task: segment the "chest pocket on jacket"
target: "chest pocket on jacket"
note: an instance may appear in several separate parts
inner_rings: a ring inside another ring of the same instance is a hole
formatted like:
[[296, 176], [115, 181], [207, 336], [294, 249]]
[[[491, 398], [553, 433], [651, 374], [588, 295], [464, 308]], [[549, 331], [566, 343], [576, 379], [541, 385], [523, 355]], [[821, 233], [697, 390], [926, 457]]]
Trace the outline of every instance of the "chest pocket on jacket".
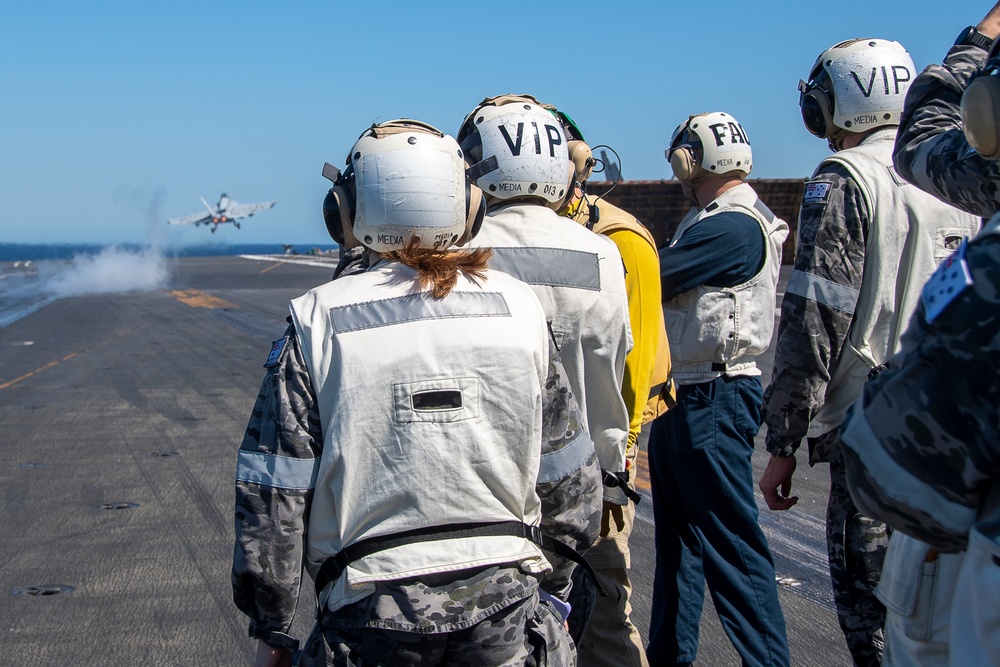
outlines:
[[474, 378], [451, 378], [393, 384], [395, 420], [399, 423], [428, 422], [439, 423], [448, 423], [477, 418], [479, 414], [479, 379]]
[[936, 237], [934, 245], [934, 256], [935, 262], [939, 264], [957, 250], [961, 243], [963, 238], [970, 235], [970, 230], [963, 228], [940, 228], [935, 231]]

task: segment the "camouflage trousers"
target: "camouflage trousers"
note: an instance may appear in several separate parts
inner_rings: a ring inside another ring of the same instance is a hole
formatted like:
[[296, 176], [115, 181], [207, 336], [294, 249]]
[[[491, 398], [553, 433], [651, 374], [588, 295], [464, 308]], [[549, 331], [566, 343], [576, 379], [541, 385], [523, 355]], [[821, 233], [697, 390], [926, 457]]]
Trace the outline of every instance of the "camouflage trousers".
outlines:
[[501, 667], [523, 665], [527, 667], [576, 667], [575, 649], [559, 615], [549, 603], [540, 602], [537, 594], [503, 609], [482, 621], [464, 630], [444, 633], [415, 633], [368, 627], [356, 628], [336, 627], [336, 612], [323, 614], [303, 647], [299, 667], [432, 667]]
[[831, 485], [826, 520], [828, 557], [835, 604], [840, 625], [856, 667], [881, 666], [883, 647], [883, 628], [885, 621], [885, 608], [875, 595], [875, 589], [880, 579], [888, 543], [888, 529], [884, 524], [861, 514], [855, 506], [847, 488], [845, 466], [839, 447], [831, 447], [829, 455]]

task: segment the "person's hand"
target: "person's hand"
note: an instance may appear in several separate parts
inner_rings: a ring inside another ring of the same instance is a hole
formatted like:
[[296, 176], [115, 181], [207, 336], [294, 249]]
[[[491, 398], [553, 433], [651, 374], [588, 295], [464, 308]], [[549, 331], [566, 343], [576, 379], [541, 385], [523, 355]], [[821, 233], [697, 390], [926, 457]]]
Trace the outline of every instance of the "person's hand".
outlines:
[[798, 496], [789, 496], [791, 489], [792, 478], [797, 464], [796, 457], [792, 455], [787, 457], [771, 456], [766, 468], [759, 482], [758, 486], [763, 494], [768, 507], [772, 510], [788, 510], [798, 502]]
[[979, 32], [991, 38], [996, 39], [1000, 34], [1000, 2], [997, 2], [994, 6], [979, 23], [976, 28]]
[[600, 535], [602, 537], [606, 537], [610, 534], [613, 526], [615, 532], [621, 533], [625, 528], [624, 511], [623, 506], [613, 502], [603, 501], [602, 517]]
[[265, 643], [264, 641], [258, 640], [258, 644], [254, 667], [292, 667], [293, 662], [291, 650], [283, 648], [275, 648]]

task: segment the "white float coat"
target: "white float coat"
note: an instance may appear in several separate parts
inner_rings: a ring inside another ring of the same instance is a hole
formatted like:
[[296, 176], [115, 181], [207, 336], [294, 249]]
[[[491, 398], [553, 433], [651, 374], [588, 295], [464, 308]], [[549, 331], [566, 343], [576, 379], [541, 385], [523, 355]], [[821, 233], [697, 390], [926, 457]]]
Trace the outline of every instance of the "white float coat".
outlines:
[[[362, 274], [348, 276], [316, 288], [290, 303], [293, 320], [318, 401], [324, 442], [308, 524], [307, 567], [313, 577], [324, 561], [358, 540], [389, 535], [416, 528], [474, 522], [517, 521], [538, 526], [541, 508], [535, 489], [541, 452], [542, 388], [547, 376], [549, 343], [544, 314], [531, 289], [507, 275], [490, 271], [480, 286], [462, 274], [453, 292], [439, 301], [413, 291], [414, 270], [385, 260]], [[373, 582], [513, 562], [530, 572], [544, 572], [551, 567], [535, 544], [519, 537], [475, 537], [412, 544], [376, 552], [349, 565], [322, 600], [331, 611], [371, 594]]]
[[479, 234], [470, 245], [495, 248], [490, 267], [507, 272], [530, 285], [541, 303], [566, 370], [571, 388], [583, 409], [602, 470], [624, 472], [629, 419], [621, 391], [626, 356], [632, 347], [624, 269], [619, 251], [611, 240], [593, 232], [543, 206], [518, 202], [499, 207], [488, 213]]

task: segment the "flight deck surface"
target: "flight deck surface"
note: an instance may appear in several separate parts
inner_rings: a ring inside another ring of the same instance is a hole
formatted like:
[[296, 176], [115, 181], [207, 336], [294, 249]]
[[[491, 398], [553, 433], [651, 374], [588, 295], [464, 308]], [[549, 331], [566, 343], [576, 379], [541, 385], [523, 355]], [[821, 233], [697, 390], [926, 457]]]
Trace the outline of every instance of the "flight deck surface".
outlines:
[[[0, 329], [0, 468], [4, 503], [0, 518], [0, 634], [0, 665], [35, 666], [90, 665], [252, 665], [254, 642], [247, 638], [247, 622], [232, 603], [230, 576], [233, 540], [234, 479], [237, 454], [271, 344], [285, 330], [288, 300], [331, 278], [334, 262], [303, 257], [193, 257], [171, 260], [168, 285], [163, 290], [69, 297], [53, 300]], [[794, 666], [836, 666], [850, 664], [832, 607], [823, 532], [828, 477], [825, 467], [811, 468], [801, 459], [795, 480], [800, 505], [785, 514], [761, 509], [761, 522], [774, 550]], [[633, 618], [645, 637], [648, 624], [654, 557], [652, 511], [645, 465], [640, 465], [639, 488], [643, 495], [632, 540]], [[698, 664], [724, 667], [740, 663], [706, 598]], [[305, 584], [293, 633], [304, 639], [313, 622], [312, 587]], [[758, 479], [767, 459], [760, 436], [754, 462]], [[770, 375], [770, 357], [763, 367], [765, 381]]]

